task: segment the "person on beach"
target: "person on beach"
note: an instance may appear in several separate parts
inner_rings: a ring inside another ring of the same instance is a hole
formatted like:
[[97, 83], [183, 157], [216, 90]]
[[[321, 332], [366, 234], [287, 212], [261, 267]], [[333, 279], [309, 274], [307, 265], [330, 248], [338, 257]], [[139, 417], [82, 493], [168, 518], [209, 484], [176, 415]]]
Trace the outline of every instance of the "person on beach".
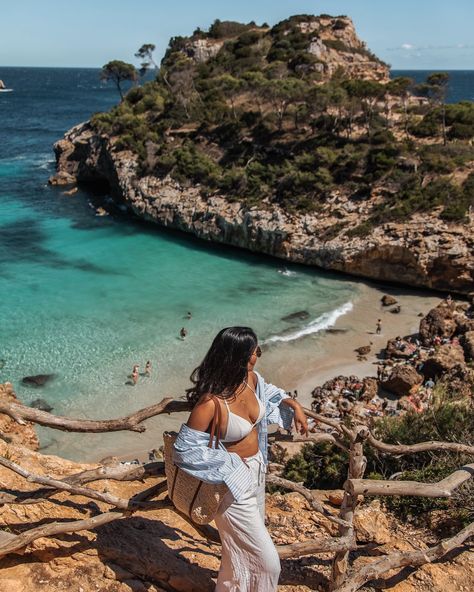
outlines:
[[130, 376], [133, 383], [135, 386], [137, 383], [139, 378], [139, 374], [138, 369], [139, 369], [139, 365], [135, 364], [133, 367], [132, 371], [131, 376]]
[[[256, 334], [249, 327], [228, 327], [218, 333], [202, 362], [191, 375], [192, 387], [187, 390], [187, 399], [194, 406], [187, 423], [182, 425], [174, 445], [174, 462], [184, 471], [206, 482], [216, 484], [225, 483], [228, 488], [215, 517], [222, 544], [222, 556], [215, 592], [276, 592], [280, 571], [279, 556], [265, 526], [265, 475], [268, 462], [267, 449], [268, 437], [267, 424], [276, 424], [285, 429], [289, 429], [293, 421], [300, 434], [308, 434], [308, 424], [302, 407], [283, 390], [267, 382], [253, 369], [261, 353]], [[208, 448], [210, 428], [217, 408], [222, 414], [220, 429], [223, 435], [217, 448]]]
[[192, 317], [192, 314], [189, 310], [186, 315], [186, 317], [189, 321]]
[[376, 334], [380, 334], [382, 330], [382, 323], [381, 319], [378, 319], [376, 325]]
[[180, 336], [183, 341], [186, 337], [188, 332], [187, 331], [184, 327], [182, 328], [181, 328], [180, 332]]
[[150, 377], [151, 375], [152, 366], [151, 361], [148, 360], [146, 363], [145, 368], [145, 376]]

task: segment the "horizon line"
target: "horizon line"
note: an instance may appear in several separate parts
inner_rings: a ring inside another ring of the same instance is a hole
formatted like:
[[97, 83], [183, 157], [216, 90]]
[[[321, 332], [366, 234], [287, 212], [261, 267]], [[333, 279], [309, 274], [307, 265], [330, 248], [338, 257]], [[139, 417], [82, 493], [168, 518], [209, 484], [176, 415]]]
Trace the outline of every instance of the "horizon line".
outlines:
[[[103, 66], [80, 66], [38, 65], [33, 66], [29, 65], [0, 65], [0, 69], [3, 68], [19, 68], [42, 69], [82, 69], [101, 70]], [[420, 68], [398, 67], [390, 67], [389, 70], [391, 71], [395, 70], [408, 71], [430, 71], [432, 70], [441, 71], [473, 72], [474, 68], [450, 68], [428, 67]]]

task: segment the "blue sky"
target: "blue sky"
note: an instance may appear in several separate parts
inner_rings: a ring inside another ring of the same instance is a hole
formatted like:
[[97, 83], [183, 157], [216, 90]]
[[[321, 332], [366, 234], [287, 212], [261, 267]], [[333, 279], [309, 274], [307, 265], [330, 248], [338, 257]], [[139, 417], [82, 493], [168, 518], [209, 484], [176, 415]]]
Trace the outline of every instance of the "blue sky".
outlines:
[[134, 52], [144, 41], [157, 45], [157, 57], [161, 56], [171, 35], [189, 35], [196, 27], [207, 28], [214, 19], [265, 22], [273, 24], [293, 14], [310, 13], [348, 14], [354, 20], [359, 36], [366, 41], [370, 49], [396, 69], [474, 69], [474, 0], [330, 0], [324, 1], [290, 0], [82, 0], [74, 3], [62, 0], [0, 0], [0, 66], [81, 66], [99, 67], [111, 59], [121, 59], [134, 62]]

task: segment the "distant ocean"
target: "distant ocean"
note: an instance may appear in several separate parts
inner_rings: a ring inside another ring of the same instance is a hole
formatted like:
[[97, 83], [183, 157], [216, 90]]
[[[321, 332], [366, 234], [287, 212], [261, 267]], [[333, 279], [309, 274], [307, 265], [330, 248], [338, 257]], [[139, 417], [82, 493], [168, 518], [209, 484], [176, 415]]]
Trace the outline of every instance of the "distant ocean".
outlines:
[[[292, 338], [318, 339], [320, 332], [348, 310], [357, 295], [357, 283], [338, 276], [217, 245], [210, 244], [144, 224], [95, 215], [89, 204], [91, 196], [82, 190], [73, 196], [66, 196], [63, 189], [48, 187], [47, 180], [54, 170], [52, 146], [71, 126], [89, 118], [92, 113], [110, 108], [118, 100], [114, 88], [100, 84], [98, 69], [0, 68], [0, 78], [15, 91], [0, 94], [0, 329], [0, 381], [10, 380], [26, 404], [40, 396], [52, 404], [56, 413], [76, 416], [115, 417], [170, 395], [182, 394], [191, 370], [198, 364], [216, 331], [234, 323], [252, 326], [271, 348], [285, 347]], [[40, 435], [44, 446], [74, 458], [85, 458], [84, 446], [99, 455], [103, 436], [80, 437], [43, 430]], [[454, 72], [451, 78], [450, 97], [454, 100], [474, 98], [474, 73]], [[151, 359], [154, 371], [150, 379], [141, 379], [137, 388], [124, 384], [134, 362], [143, 365]], [[54, 373], [54, 380], [38, 391], [21, 385], [23, 375]], [[304, 310], [309, 314], [305, 320], [282, 321], [282, 317]], [[182, 325], [190, 332], [185, 342], [177, 338]], [[422, 78], [425, 73], [396, 72]], [[192, 311], [192, 320], [185, 320], [187, 311]]]
[[[462, 101], [474, 101], [474, 70], [452, 70], [447, 72], [449, 73], [449, 83], [447, 101], [451, 103]], [[434, 72], [431, 70], [391, 70], [391, 77], [405, 76], [413, 78], [417, 84], [426, 80], [427, 76]]]

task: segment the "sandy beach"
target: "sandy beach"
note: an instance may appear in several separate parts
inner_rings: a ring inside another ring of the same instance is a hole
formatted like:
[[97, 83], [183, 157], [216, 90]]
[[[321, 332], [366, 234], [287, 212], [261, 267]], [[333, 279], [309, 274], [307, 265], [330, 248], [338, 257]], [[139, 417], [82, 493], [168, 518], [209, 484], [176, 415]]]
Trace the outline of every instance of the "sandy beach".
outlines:
[[[360, 283], [353, 301], [353, 309], [339, 317], [331, 328], [292, 341], [272, 343], [265, 347], [258, 369], [268, 381], [288, 390], [298, 389], [298, 399], [303, 405], [311, 407], [311, 390], [336, 375], [376, 376], [376, 355], [385, 345], [388, 339], [400, 335], [408, 335], [417, 331], [421, 313], [425, 314], [442, 299], [441, 295], [388, 286]], [[137, 436], [116, 434], [109, 453], [122, 460], [138, 459], [142, 461], [148, 459], [149, 450], [161, 446], [160, 433], [166, 429], [176, 429], [186, 417], [185, 413], [171, 416], [159, 416], [147, 422], [147, 433]], [[400, 314], [389, 313], [391, 307], [383, 307], [380, 300], [385, 293], [394, 296], [401, 308]], [[371, 350], [366, 361], [358, 361], [355, 348], [372, 343]], [[382, 321], [382, 331], [380, 335], [375, 334], [376, 323], [379, 317]], [[91, 460], [100, 460], [96, 457]]]

